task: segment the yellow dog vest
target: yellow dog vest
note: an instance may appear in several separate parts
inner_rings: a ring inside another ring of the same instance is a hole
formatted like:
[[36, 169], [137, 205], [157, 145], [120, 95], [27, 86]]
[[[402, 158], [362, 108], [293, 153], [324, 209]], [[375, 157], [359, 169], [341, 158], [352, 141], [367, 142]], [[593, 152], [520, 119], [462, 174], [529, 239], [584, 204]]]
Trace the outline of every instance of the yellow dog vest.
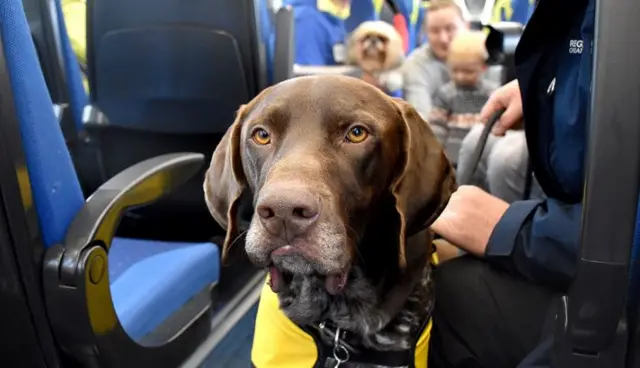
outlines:
[[[314, 338], [294, 323], [280, 310], [278, 297], [265, 282], [262, 290], [256, 319], [253, 344], [251, 356], [252, 364], [257, 368], [310, 368], [315, 367], [318, 361], [318, 348]], [[420, 336], [415, 347], [415, 368], [427, 368], [429, 341], [432, 324], [431, 318]], [[434, 251], [432, 261], [433, 265], [438, 263], [437, 256]]]

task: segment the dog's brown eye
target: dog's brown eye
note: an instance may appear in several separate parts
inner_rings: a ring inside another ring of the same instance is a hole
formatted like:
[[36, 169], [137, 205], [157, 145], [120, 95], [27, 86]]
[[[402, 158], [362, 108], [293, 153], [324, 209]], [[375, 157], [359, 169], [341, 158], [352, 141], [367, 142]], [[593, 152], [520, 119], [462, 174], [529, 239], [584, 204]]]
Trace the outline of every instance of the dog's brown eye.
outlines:
[[269, 133], [265, 130], [261, 128], [259, 128], [254, 131], [252, 135], [252, 140], [253, 138], [254, 142], [260, 145], [266, 145], [270, 143], [271, 142], [271, 138]]
[[355, 126], [351, 128], [350, 128], [346, 136], [346, 139], [352, 143], [360, 143], [364, 141], [369, 135], [369, 133], [364, 127], [360, 126]]

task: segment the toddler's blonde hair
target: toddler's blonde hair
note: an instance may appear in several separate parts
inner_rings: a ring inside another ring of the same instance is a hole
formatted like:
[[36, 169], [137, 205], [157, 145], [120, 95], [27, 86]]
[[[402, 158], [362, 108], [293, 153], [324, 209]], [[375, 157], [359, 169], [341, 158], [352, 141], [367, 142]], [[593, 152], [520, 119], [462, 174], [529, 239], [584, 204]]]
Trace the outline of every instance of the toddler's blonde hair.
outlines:
[[466, 61], [464, 62], [475, 61], [485, 63], [488, 58], [488, 53], [485, 46], [486, 37], [484, 33], [479, 31], [466, 31], [458, 34], [452, 41], [449, 47], [448, 61]]

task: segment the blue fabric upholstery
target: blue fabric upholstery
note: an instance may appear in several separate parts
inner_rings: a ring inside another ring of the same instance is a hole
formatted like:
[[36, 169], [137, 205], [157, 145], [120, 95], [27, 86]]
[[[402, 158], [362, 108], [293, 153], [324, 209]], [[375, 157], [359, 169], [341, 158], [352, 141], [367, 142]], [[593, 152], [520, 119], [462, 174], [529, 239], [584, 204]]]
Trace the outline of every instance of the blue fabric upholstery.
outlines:
[[78, 60], [71, 46], [67, 31], [61, 4], [61, 0], [55, 0], [58, 25], [58, 32], [62, 49], [67, 87], [69, 92], [70, 107], [74, 121], [78, 130], [83, 130], [83, 125], [82, 119], [84, 107], [88, 104], [88, 98], [82, 82], [82, 74]]
[[[420, 27], [424, 16], [421, 6], [421, 1], [417, 0], [397, 0], [396, 3], [400, 12], [405, 18], [407, 23], [409, 40], [409, 48], [408, 53], [409, 53], [416, 48], [420, 31]], [[415, 18], [415, 21], [412, 21], [412, 14]]]
[[[71, 222], [85, 202], [58, 122], [53, 113], [52, 105], [38, 61], [23, 9], [21, 0], [1, 0], [0, 5], [0, 33], [19, 122], [33, 198], [45, 246], [49, 247], [61, 243]], [[217, 281], [219, 274], [219, 260], [217, 247], [210, 243], [192, 244], [123, 239], [114, 239], [109, 258], [113, 267], [110, 271], [114, 305], [117, 310], [122, 312], [121, 320], [135, 337], [150, 331], [197, 293]]]
[[425, 16], [425, 11], [421, 4], [420, 6], [417, 22], [415, 26], [413, 27], [415, 30], [415, 42], [414, 46], [410, 46], [413, 48], [412, 49], [417, 47], [425, 43], [426, 41], [426, 36], [424, 30], [423, 32], [423, 27]]
[[87, 20], [92, 30], [88, 43], [87, 53], [91, 102], [104, 112], [113, 126], [162, 133], [180, 134], [223, 133], [233, 121], [238, 107], [257, 95], [263, 87], [259, 82], [264, 60], [259, 55], [257, 34], [258, 24], [254, 1], [196, 0], [187, 2], [163, 0], [91, 0]]
[[62, 242], [68, 227], [78, 210], [82, 207], [84, 200], [59, 124], [51, 107], [52, 102], [47, 90], [44, 78], [39, 65], [36, 52], [20, 0], [1, 0], [0, 5], [0, 30], [11, 86], [14, 93], [15, 106], [19, 121], [33, 197], [38, 214], [43, 240], [46, 247]]
[[151, 241], [125, 238], [115, 238], [109, 253], [109, 270], [112, 298], [120, 323], [132, 338], [138, 339], [150, 332], [169, 316], [187, 302], [196, 294], [219, 280], [219, 254], [218, 247], [211, 243], [183, 243]]
[[351, 10], [350, 17], [345, 20], [345, 27], [347, 32], [349, 33], [356, 29], [360, 24], [366, 21], [375, 20], [379, 20], [379, 13], [376, 12], [373, 0], [354, 0], [351, 4]]
[[267, 2], [272, 0], [254, 0], [256, 1], [259, 18], [259, 27], [261, 42], [265, 50], [266, 57], [267, 79], [269, 85], [271, 85], [273, 80], [273, 64], [275, 48], [275, 42], [276, 34], [274, 20], [275, 17], [274, 10], [267, 5]]

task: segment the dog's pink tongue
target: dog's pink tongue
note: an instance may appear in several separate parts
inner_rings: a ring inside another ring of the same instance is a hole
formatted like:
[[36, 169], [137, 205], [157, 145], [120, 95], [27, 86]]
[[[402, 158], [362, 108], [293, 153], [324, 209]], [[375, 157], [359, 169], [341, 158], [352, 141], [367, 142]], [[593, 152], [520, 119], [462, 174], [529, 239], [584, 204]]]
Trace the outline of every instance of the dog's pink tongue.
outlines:
[[338, 274], [331, 274], [326, 276], [325, 283], [325, 287], [328, 293], [332, 295], [337, 295], [341, 293], [344, 289], [346, 285], [347, 281], [347, 273], [340, 273]]
[[270, 266], [272, 267], [269, 267], [269, 286], [271, 287], [272, 291], [277, 293], [281, 289], [283, 281], [281, 272], [274, 267], [275, 266]]

